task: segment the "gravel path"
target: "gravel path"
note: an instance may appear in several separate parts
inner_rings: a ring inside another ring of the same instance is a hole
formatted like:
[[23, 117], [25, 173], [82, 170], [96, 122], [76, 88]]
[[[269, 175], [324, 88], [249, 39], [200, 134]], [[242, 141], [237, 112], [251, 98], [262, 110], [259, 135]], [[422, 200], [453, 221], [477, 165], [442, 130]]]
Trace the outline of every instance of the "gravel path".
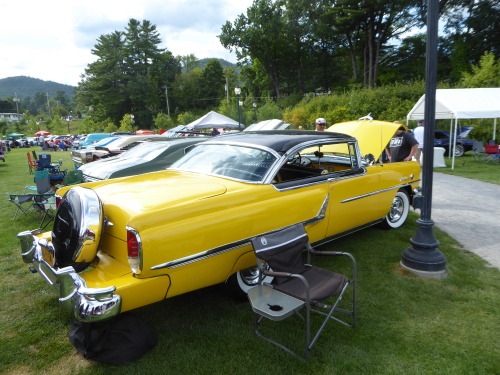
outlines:
[[433, 173], [433, 199], [431, 217], [437, 227], [442, 230], [461, 243], [465, 249], [471, 251], [484, 259], [492, 266], [500, 269], [500, 185], [492, 184], [470, 179], [439, 173]]

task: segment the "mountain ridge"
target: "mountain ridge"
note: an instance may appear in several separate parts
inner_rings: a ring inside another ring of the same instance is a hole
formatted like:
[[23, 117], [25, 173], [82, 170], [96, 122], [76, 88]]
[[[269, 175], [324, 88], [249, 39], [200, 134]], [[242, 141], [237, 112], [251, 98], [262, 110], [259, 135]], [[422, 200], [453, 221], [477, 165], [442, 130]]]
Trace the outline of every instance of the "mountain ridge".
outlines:
[[[63, 91], [68, 98], [72, 99], [75, 95], [74, 90], [77, 87], [52, 81], [48, 81], [28, 76], [14, 76], [14, 77], [0, 78], [0, 99], [13, 98], [16, 96], [21, 100], [26, 97], [31, 97], [32, 99], [37, 92], [48, 93], [49, 97], [54, 97], [57, 91]], [[233, 67], [238, 68], [235, 64], [220, 58], [216, 58], [223, 68]], [[212, 58], [204, 58], [202, 59], [198, 59], [197, 64], [200, 69], [203, 69]]]
[[74, 92], [75, 86], [59, 83], [52, 81], [47, 81], [36, 78], [25, 76], [16, 76], [14, 77], [9, 77], [0, 79], [0, 99], [4, 99], [10, 97], [12, 98], [16, 96], [20, 99], [27, 97], [33, 98], [36, 93], [39, 92], [47, 93], [51, 97], [55, 96], [57, 91], [62, 91], [70, 98], [74, 97]]

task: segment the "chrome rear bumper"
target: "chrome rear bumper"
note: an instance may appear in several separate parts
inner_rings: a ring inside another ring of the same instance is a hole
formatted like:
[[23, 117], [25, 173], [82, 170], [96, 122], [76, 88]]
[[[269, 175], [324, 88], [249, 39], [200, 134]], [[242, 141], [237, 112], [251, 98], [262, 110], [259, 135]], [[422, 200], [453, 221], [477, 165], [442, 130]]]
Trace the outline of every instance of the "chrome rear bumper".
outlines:
[[59, 269], [55, 269], [43, 258], [44, 252], [48, 258], [54, 255], [54, 249], [51, 242], [35, 237], [42, 232], [38, 229], [33, 231], [25, 231], [18, 234], [17, 236], [21, 244], [22, 258], [25, 263], [32, 264], [31, 270], [40, 273], [47, 283], [55, 288], [59, 289], [59, 300], [65, 309], [72, 310], [76, 319], [83, 322], [93, 322], [107, 319], [120, 313], [121, 307], [121, 297], [118, 295], [114, 295], [115, 287], [113, 286], [105, 288], [88, 288], [84, 279], [77, 274], [72, 266]]

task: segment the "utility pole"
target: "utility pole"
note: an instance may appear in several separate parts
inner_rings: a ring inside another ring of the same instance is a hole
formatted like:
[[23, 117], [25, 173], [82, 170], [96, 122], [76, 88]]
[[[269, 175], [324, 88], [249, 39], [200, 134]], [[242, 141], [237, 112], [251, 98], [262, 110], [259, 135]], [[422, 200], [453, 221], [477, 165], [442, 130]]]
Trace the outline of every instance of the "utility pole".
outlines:
[[50, 105], [48, 91], [46, 91], [47, 101], [48, 109], [49, 117], [52, 118], [51, 110]]
[[15, 89], [15, 96], [13, 100], [16, 104], [16, 107], [17, 115], [19, 115], [19, 107], [18, 102], [19, 104], [19, 98], [17, 96], [17, 92]]
[[165, 86], [166, 100], [167, 113], [170, 118], [169, 104], [168, 95], [168, 88], [169, 87]]

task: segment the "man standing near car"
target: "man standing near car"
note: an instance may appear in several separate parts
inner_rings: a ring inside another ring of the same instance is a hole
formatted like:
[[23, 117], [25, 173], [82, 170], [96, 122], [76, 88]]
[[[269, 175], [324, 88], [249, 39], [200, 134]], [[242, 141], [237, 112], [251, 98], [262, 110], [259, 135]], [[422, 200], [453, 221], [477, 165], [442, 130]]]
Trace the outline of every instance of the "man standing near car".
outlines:
[[411, 161], [418, 148], [418, 143], [416, 139], [410, 133], [406, 132], [405, 128], [401, 127], [396, 132], [394, 136], [391, 140], [388, 147], [386, 149], [386, 153], [390, 161], [392, 162]]
[[323, 118], [317, 118], [315, 122], [315, 130], [318, 131], [325, 131], [327, 124], [326, 120]]
[[418, 147], [416, 152], [415, 155], [416, 160], [420, 163], [420, 159], [423, 152], [424, 144], [424, 121], [419, 119], [417, 127], [413, 130], [413, 134], [418, 143]]

